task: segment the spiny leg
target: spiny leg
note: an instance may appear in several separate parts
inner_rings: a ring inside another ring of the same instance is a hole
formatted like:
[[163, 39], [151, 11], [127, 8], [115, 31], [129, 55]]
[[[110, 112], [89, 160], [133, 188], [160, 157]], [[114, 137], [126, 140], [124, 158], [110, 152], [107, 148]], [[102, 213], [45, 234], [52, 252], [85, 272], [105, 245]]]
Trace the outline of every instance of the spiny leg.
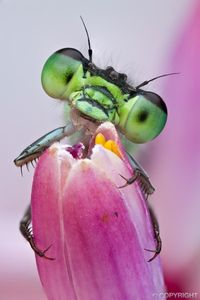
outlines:
[[34, 241], [34, 237], [32, 232], [31, 221], [31, 209], [30, 205], [29, 205], [24, 214], [23, 217], [20, 222], [20, 231], [23, 236], [29, 243], [34, 252], [39, 256], [49, 260], [53, 260], [55, 259], [47, 256], [46, 257], [46, 252], [48, 251], [51, 246], [51, 245], [46, 248], [45, 250], [41, 251], [36, 245]]
[[159, 254], [161, 252], [162, 246], [162, 241], [160, 237], [160, 234], [158, 222], [154, 212], [151, 206], [148, 204], [149, 213], [150, 213], [151, 222], [153, 227], [154, 237], [156, 244], [156, 248], [155, 250], [145, 249], [147, 251], [152, 252], [155, 254], [147, 261], [150, 262], [156, 258]]
[[127, 186], [133, 183], [137, 180], [143, 193], [145, 194], [146, 198], [147, 199], [149, 195], [153, 193], [155, 190], [155, 189], [151, 183], [149, 178], [147, 174], [144, 170], [134, 158], [127, 152], [126, 152], [129, 162], [132, 167], [134, 171], [134, 175], [128, 179], [121, 175], [120, 176], [125, 180], [125, 184], [119, 187], [120, 188], [126, 187]]
[[34, 142], [22, 151], [22, 152], [14, 161], [15, 165], [19, 167], [21, 167], [25, 164], [27, 164], [32, 161], [37, 159], [47, 148], [51, 146], [54, 142], [59, 141], [63, 138], [71, 135], [78, 129], [70, 122], [65, 126], [57, 128], [46, 134], [41, 137]]
[[[119, 187], [120, 188], [126, 187], [127, 186], [133, 183], [134, 183], [137, 179], [141, 189], [146, 196], [146, 201], [148, 197], [152, 193], [156, 190], [155, 189], [152, 185], [148, 176], [144, 170], [134, 158], [127, 152], [126, 153], [130, 163], [134, 171], [134, 175], [130, 178], [128, 179], [121, 175], [120, 176], [126, 181], [124, 185]], [[152, 226], [153, 226], [154, 238], [156, 242], [156, 248], [155, 250], [145, 249], [146, 251], [153, 252], [154, 254], [152, 258], [147, 261], [150, 262], [156, 258], [157, 256], [161, 251], [162, 245], [162, 241], [160, 237], [159, 227], [157, 219], [153, 210], [148, 202], [147, 203], [150, 215]]]

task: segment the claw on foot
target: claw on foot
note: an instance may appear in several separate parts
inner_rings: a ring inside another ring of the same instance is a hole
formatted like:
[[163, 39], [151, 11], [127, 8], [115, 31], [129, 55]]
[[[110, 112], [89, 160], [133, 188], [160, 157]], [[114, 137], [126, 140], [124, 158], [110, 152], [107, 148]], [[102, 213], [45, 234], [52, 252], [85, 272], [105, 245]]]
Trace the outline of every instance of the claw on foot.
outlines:
[[156, 244], [156, 248], [155, 250], [145, 249], [147, 251], [154, 253], [154, 255], [147, 261], [150, 262], [156, 258], [160, 253], [162, 248], [162, 241], [160, 236], [159, 227], [156, 217], [152, 208], [149, 205], [149, 211], [152, 224], [153, 228], [154, 239]]
[[51, 248], [52, 244], [48, 246], [45, 250], [41, 251], [35, 244], [34, 239], [33, 241], [33, 237], [32, 236], [30, 240], [29, 238], [29, 242], [31, 247], [36, 254], [41, 257], [49, 260], [54, 260], [56, 259], [48, 256], [46, 256], [46, 252]]
[[136, 181], [137, 177], [137, 175], [135, 175], [128, 179], [123, 176], [124, 175], [119, 174], [119, 176], [120, 176], [125, 180], [125, 184], [121, 186], [117, 187], [120, 188], [118, 189], [123, 188], [131, 184], [135, 181]]
[[125, 184], [117, 188], [123, 188], [133, 183], [137, 180], [138, 180], [139, 185], [143, 193], [145, 194], [146, 198], [155, 191], [155, 190], [150, 181], [148, 177], [148, 176], [145, 175], [142, 170], [138, 169], [135, 169], [134, 171], [134, 175], [128, 179], [123, 176], [120, 173], [119, 175], [125, 180]]
[[161, 251], [161, 247], [157, 248], [156, 250], [144, 249], [144, 250], [149, 252], [153, 252], [155, 254], [146, 262], [151, 262], [152, 261], [159, 255]]

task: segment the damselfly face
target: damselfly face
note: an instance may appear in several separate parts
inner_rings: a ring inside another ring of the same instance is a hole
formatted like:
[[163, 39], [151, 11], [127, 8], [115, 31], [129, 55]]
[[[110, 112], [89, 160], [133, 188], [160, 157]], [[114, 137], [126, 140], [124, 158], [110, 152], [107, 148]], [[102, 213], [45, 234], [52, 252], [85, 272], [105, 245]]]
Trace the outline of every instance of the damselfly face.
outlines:
[[164, 128], [167, 118], [167, 109], [165, 104], [160, 96], [152, 92], [142, 90], [140, 87], [147, 84], [150, 81], [147, 81], [137, 87], [133, 87], [127, 83], [127, 75], [116, 72], [111, 66], [104, 70], [99, 68], [92, 62], [83, 56], [78, 50], [71, 48], [66, 48], [58, 51], [51, 55], [43, 67], [42, 76], [42, 85], [47, 94], [52, 97], [63, 100], [67, 100], [71, 107], [81, 112], [83, 116], [95, 122], [99, 122], [110, 121], [115, 124], [124, 135], [131, 141], [135, 143], [144, 143], [155, 138]]

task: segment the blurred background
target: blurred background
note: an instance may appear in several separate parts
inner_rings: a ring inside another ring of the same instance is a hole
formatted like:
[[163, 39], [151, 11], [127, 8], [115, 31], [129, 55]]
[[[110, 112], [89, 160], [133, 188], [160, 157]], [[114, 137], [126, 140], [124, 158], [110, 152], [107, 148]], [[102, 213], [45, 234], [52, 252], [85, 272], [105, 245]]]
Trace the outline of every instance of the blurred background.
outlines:
[[14, 166], [13, 160], [23, 149], [40, 136], [57, 127], [64, 125], [63, 114], [63, 104], [48, 97], [41, 88], [40, 77], [42, 66], [50, 54], [63, 47], [75, 47], [87, 56], [87, 40], [79, 15], [83, 16], [88, 28], [94, 53], [93, 61], [100, 67], [111, 65], [119, 72], [127, 73], [133, 84], [138, 84], [157, 75], [173, 72], [180, 72], [180, 75], [154, 81], [147, 88], [162, 95], [169, 109], [168, 123], [163, 134], [154, 141], [139, 147], [138, 158], [149, 174], [156, 189], [155, 194], [150, 200], [154, 207], [159, 220], [163, 246], [161, 255], [168, 291], [194, 293], [198, 293], [191, 298], [200, 299], [200, 175], [200, 123], [199, 119], [200, 75], [200, 1], [196, 0], [131, 0], [118, 1], [63, 0], [53, 1], [1, 0], [0, 4], [1, 86], [1, 114], [0, 123], [1, 139], [0, 170], [1, 174], [0, 187], [1, 194], [0, 207], [0, 300], [26, 300], [41, 300], [45, 299], [38, 277], [33, 253], [29, 246], [19, 233], [18, 225], [24, 211], [30, 200], [33, 169], [28, 172], [24, 169], [24, 177], [20, 176], [20, 170]]

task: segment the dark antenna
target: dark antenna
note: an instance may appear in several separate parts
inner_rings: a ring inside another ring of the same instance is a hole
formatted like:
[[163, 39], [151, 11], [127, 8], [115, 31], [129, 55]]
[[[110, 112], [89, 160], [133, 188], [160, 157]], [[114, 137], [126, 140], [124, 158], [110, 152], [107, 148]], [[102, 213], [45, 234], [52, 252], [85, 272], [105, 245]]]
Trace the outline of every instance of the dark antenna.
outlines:
[[81, 15], [80, 17], [82, 22], [87, 36], [88, 42], [88, 49], [89, 61], [92, 62], [92, 56], [93, 52], [91, 47], [89, 34], [87, 28], [83, 19]]
[[177, 73], [170, 73], [161, 75], [153, 78], [149, 80], [147, 80], [137, 86], [136, 89], [137, 90], [142, 87], [148, 84], [148, 83], [153, 81], [159, 78], [165, 77], [168, 76], [180, 74], [180, 73], [175, 72]]

